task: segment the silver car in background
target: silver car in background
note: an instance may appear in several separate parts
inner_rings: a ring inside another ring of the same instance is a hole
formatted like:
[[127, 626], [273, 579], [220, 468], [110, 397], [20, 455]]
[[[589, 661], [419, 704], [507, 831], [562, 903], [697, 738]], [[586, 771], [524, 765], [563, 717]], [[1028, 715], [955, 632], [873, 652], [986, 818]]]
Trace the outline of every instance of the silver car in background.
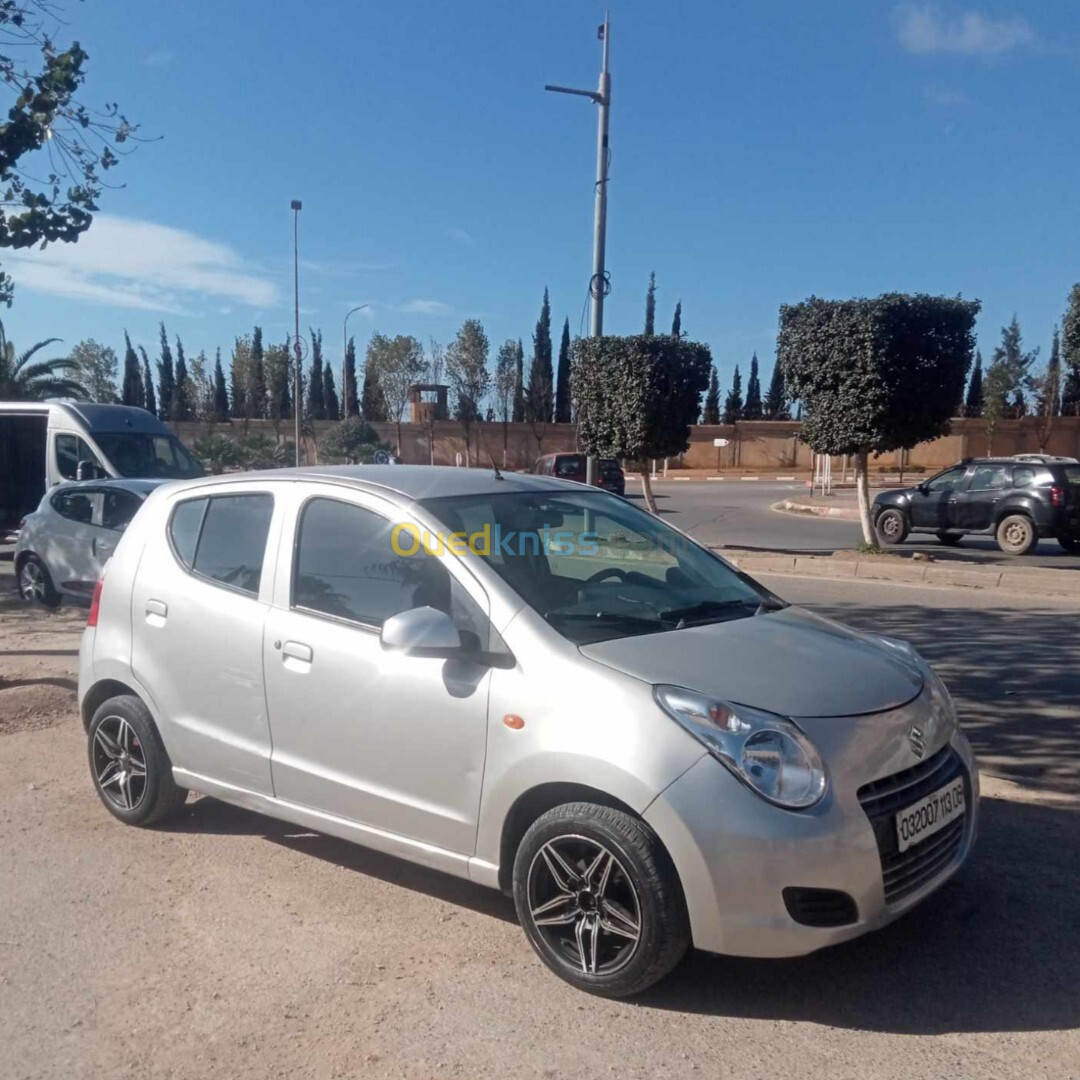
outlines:
[[64, 483], [53, 486], [42, 499], [38, 508], [20, 521], [14, 556], [14, 564], [19, 595], [26, 601], [55, 608], [66, 597], [88, 600], [121, 535], [150, 492], [164, 482], [159, 480], [116, 479], [101, 481]]
[[958, 869], [977, 833], [978, 773], [946, 688], [910, 645], [853, 630], [786, 603], [705, 548], [619, 497], [552, 478], [462, 469], [403, 466], [322, 468], [208, 478], [155, 491], [124, 535], [96, 591], [81, 649], [79, 694], [93, 782], [105, 806], [122, 821], [142, 826], [166, 819], [195, 791], [510, 892], [529, 940], [543, 962], [574, 986], [611, 997], [637, 993], [671, 971], [688, 947], [753, 957], [793, 957], [885, 925], [924, 899]]

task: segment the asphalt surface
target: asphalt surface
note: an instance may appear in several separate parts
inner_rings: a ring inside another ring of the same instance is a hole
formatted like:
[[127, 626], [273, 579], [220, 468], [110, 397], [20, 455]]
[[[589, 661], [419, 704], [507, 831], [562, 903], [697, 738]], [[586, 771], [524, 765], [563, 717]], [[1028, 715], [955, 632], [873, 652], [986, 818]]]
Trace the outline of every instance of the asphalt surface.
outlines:
[[1080, 1053], [1080, 919], [1080, 802], [1074, 781], [1080, 647], [1072, 633], [1080, 608], [964, 592], [771, 576], [766, 582], [781, 594], [866, 626], [909, 637], [941, 662], [958, 700], [982, 754], [996, 758], [996, 772], [1050, 778], [1049, 790], [988, 781], [979, 846], [963, 872], [904, 920], [858, 941], [797, 960], [753, 961], [691, 954], [669, 979], [633, 1003], [591, 999], [559, 982], [535, 959], [514, 919], [511, 903], [497, 893], [207, 799], [191, 799], [178, 822], [161, 830], [126, 829], [101, 808], [87, 779], [83, 734], [72, 710], [75, 653], [84, 612], [29, 616], [0, 601], [0, 721], [0, 794], [0, 1040], [0, 1076], [6, 1078], [138, 1078], [526, 1077], [613, 1077], [988, 1078], [1076, 1077]]
[[[728, 480], [718, 481], [666, 481], [653, 484], [660, 514], [673, 524], [711, 545], [810, 554], [829, 554], [838, 549], [852, 549], [862, 538], [858, 522], [776, 512], [769, 509], [776, 502], [808, 494], [804, 483]], [[892, 550], [902, 555], [925, 550], [941, 560], [975, 560], [1026, 567], [1036, 566], [1080, 570], [1080, 556], [1066, 554], [1054, 540], [1041, 540], [1034, 553], [1019, 559], [1002, 554], [989, 536], [968, 536], [958, 548], [947, 548], [929, 534], [912, 534], [905, 543]], [[640, 485], [635, 477], [627, 475], [627, 496], [640, 501]]]

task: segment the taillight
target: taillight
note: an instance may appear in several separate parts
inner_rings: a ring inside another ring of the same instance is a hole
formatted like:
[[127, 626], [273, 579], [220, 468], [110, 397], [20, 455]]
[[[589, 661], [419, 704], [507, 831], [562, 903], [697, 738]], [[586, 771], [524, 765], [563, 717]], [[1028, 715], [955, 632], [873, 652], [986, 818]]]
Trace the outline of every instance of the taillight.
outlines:
[[1061, 508], [1065, 506], [1065, 492], [1064, 488], [1055, 486], [1051, 488], [1051, 505], [1055, 508]]
[[101, 596], [103, 587], [104, 577], [100, 577], [95, 584], [89, 613], [87, 623], [87, 627], [96, 627], [98, 623]]

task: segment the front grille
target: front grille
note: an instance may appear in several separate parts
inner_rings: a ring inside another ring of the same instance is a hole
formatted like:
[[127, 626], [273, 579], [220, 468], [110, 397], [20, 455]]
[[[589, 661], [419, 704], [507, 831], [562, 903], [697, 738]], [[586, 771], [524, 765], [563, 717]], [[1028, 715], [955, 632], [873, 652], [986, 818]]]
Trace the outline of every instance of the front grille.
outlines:
[[[963, 841], [965, 823], [971, 811], [971, 786], [960, 756], [947, 745], [921, 763], [893, 775], [867, 784], [859, 789], [858, 798], [873, 827], [881, 859], [886, 903], [895, 904], [928, 883], [954, 859]], [[939, 789], [958, 776], [964, 777], [966, 813], [943, 829], [903, 852], [899, 852], [895, 824], [895, 813]]]
[[849, 894], [837, 890], [801, 887], [785, 887], [782, 894], [788, 912], [795, 922], [812, 927], [839, 927], [857, 922], [858, 914], [855, 901]]

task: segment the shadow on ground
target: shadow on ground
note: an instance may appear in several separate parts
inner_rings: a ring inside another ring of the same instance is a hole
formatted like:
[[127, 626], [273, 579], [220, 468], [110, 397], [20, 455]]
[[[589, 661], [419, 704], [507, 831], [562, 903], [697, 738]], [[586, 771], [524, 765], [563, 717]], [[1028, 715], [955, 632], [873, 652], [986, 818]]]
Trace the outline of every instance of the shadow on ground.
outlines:
[[[890, 605], [871, 608], [861, 605], [813, 605], [817, 611], [864, 630], [911, 641], [945, 680], [955, 698], [961, 721], [984, 767], [1001, 777], [1042, 784], [1075, 796], [1080, 789], [1080, 614], [1064, 609], [968, 608], [931, 608], [918, 605]], [[783, 596], [783, 586], [776, 582], [777, 591]]]
[[[751, 960], [692, 952], [669, 978], [634, 1001], [641, 1007], [731, 1017], [812, 1022], [840, 1028], [911, 1034], [935, 1034], [970, 1031], [1025, 1031], [1070, 1029], [1080, 1024], [1080, 975], [1075, 960], [1080, 944], [1075, 898], [1080, 891], [1080, 809], [983, 799], [980, 839], [966, 867], [936, 894], [895, 924], [850, 943], [791, 960]], [[251, 835], [314, 858], [508, 922], [515, 920], [512, 902], [495, 891], [203, 797], [191, 803], [172, 829], [184, 832]]]

